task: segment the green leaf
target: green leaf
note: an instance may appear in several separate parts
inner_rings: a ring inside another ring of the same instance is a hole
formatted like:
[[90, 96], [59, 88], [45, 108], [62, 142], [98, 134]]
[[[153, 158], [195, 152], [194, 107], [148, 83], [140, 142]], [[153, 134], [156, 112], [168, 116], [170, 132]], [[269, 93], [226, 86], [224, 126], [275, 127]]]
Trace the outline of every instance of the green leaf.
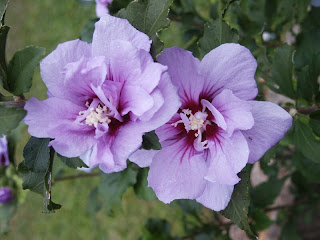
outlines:
[[16, 52], [13, 57], [8, 66], [8, 86], [6, 86], [6, 89], [13, 94], [17, 96], [29, 91], [31, 87], [32, 83], [32, 77], [34, 72], [36, 68], [40, 62], [44, 54], [45, 50], [44, 48], [34, 47], [35, 46], [30, 46]]
[[68, 167], [73, 168], [75, 169], [84, 167], [85, 168], [89, 168], [79, 157], [73, 158], [68, 158], [63, 156], [59, 154], [58, 155], [61, 161], [67, 165]]
[[6, 44], [8, 33], [10, 29], [8, 26], [1, 26], [0, 29], [0, 84], [4, 86], [7, 86], [7, 71], [6, 54]]
[[93, 5], [95, 2], [94, 0], [76, 0], [78, 3], [85, 7], [89, 7]]
[[280, 240], [302, 240], [302, 239], [298, 234], [296, 230], [296, 228], [291, 222], [287, 222], [287, 224], [283, 227], [282, 232], [280, 238]]
[[96, 186], [90, 193], [88, 197], [88, 205], [87, 209], [93, 220], [96, 225], [96, 220], [95, 213], [99, 211], [102, 207], [102, 203], [103, 204], [99, 197], [99, 194], [98, 189]]
[[3, 22], [3, 19], [9, 2], [9, 0], [0, 0], [0, 21]]
[[135, 183], [134, 188], [135, 193], [138, 197], [139, 198], [147, 201], [151, 201], [156, 199], [156, 196], [152, 188], [148, 187], [147, 176], [148, 178], [148, 168], [142, 168], [141, 170], [140, 168], [137, 177], [137, 182]]
[[22, 176], [23, 180], [23, 189], [28, 189], [39, 194], [44, 195], [45, 189], [44, 181], [49, 165], [49, 149], [48, 145], [51, 139], [45, 138], [39, 138], [31, 137], [25, 147], [23, 151], [24, 160], [19, 164], [18, 168], [18, 172], [20, 172]]
[[124, 171], [117, 173], [106, 174], [102, 173], [101, 176], [102, 181], [101, 182], [98, 187], [99, 194], [101, 195], [104, 201], [106, 208], [106, 210], [109, 215], [113, 215], [113, 211], [115, 207], [120, 207], [121, 209], [121, 200], [123, 195], [127, 190], [129, 187], [133, 186], [136, 182], [136, 180], [137, 172], [128, 167]]
[[320, 110], [319, 110], [312, 112], [310, 115], [310, 126], [312, 129], [315, 135], [316, 134], [319, 138], [320, 136]]
[[152, 239], [161, 240], [170, 240], [172, 239], [170, 235], [171, 229], [170, 223], [166, 220], [157, 218], [149, 218], [145, 223], [145, 225], [143, 231], [143, 235], [142, 240], [154, 240]]
[[255, 222], [255, 228], [257, 231], [261, 231], [270, 227], [274, 222], [266, 215], [264, 211], [258, 208], [254, 208], [254, 210], [252, 214], [252, 216]]
[[98, 19], [90, 19], [86, 25], [82, 30], [80, 35], [80, 39], [89, 43], [93, 42], [92, 41], [93, 35], [93, 33], [95, 29], [95, 23], [96, 23]]
[[236, 223], [239, 228], [245, 231], [248, 235], [253, 237], [255, 236], [251, 229], [251, 228], [248, 222], [248, 208], [250, 204], [249, 189], [249, 173], [247, 170], [243, 170], [239, 175], [239, 176], [242, 180], [236, 185], [235, 186], [231, 199], [227, 207], [222, 211], [220, 213], [224, 216], [228, 218], [233, 222]]
[[9, 224], [8, 224], [11, 219], [15, 214], [17, 209], [17, 199], [15, 199], [9, 203], [5, 204], [0, 204], [0, 235], [9, 232]]
[[220, 19], [216, 19], [218, 20], [212, 20], [208, 22], [204, 25], [204, 33], [203, 37], [199, 40], [199, 46], [203, 55], [207, 54], [209, 52], [213, 49], [224, 43], [234, 43], [238, 42], [239, 38], [239, 37], [236, 30], [231, 28], [228, 24]]
[[269, 205], [273, 204], [276, 198], [279, 194], [282, 188], [285, 181], [285, 179], [271, 179], [266, 182], [264, 182], [255, 187], [252, 192], [252, 199], [254, 203], [254, 205], [258, 207], [263, 208]]
[[265, 10], [266, 0], [258, 0], [254, 1], [250, 0], [241, 0], [240, 2], [240, 6], [243, 12], [250, 20], [255, 22], [264, 23], [265, 21]]
[[152, 150], [150, 149], [157, 150], [161, 150], [161, 145], [159, 141], [159, 139], [155, 132], [156, 131], [152, 131], [147, 133], [143, 136], [142, 148], [146, 150]]
[[305, 157], [311, 160], [316, 163], [320, 163], [320, 143], [315, 137], [310, 126], [304, 123], [299, 120], [295, 120], [294, 123], [294, 142], [297, 150], [301, 152]]
[[170, 21], [167, 17], [169, 12], [170, 5], [172, 4], [173, 0], [137, 0], [139, 1], [134, 1], [129, 4], [126, 9], [119, 10], [118, 17], [127, 19], [134, 27], [141, 31], [145, 33], [150, 37], [151, 37], [162, 29], [169, 26]]
[[294, 162], [297, 169], [308, 181], [315, 183], [320, 183], [320, 164], [312, 161], [307, 158], [299, 152], [295, 152], [295, 153], [292, 160]]
[[295, 99], [296, 95], [296, 94], [293, 88], [292, 78], [293, 74], [293, 67], [292, 56], [294, 51], [293, 48], [286, 44], [281, 46], [276, 49], [274, 54], [271, 69], [272, 78], [273, 82], [272, 83], [268, 83], [270, 88], [277, 92], [285, 95], [289, 97], [290, 98]]
[[161, 41], [157, 35], [153, 35], [151, 38], [152, 42], [150, 53], [155, 60], [159, 53], [163, 50], [164, 47], [164, 45], [163, 41]]
[[11, 130], [15, 129], [19, 124], [20, 122], [24, 117], [26, 113], [26, 112], [24, 109], [16, 108], [0, 104], [0, 135], [4, 135], [3, 134], [7, 135], [9, 134]]

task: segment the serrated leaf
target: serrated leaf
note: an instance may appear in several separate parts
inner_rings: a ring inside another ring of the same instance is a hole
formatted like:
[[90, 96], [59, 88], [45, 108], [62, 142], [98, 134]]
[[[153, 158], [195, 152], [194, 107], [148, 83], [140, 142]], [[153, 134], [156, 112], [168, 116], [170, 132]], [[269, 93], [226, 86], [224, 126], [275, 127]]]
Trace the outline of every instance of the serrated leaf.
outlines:
[[161, 145], [159, 141], [159, 139], [155, 132], [156, 131], [152, 131], [144, 134], [143, 137], [142, 148], [146, 150], [160, 150], [162, 149]]
[[106, 174], [102, 173], [101, 176], [102, 181], [101, 182], [98, 187], [99, 194], [100, 194], [104, 201], [105, 206], [106, 210], [109, 215], [113, 215], [113, 210], [116, 206], [121, 208], [121, 200], [123, 195], [127, 190], [129, 187], [133, 186], [136, 182], [136, 180], [137, 172], [128, 167], [124, 171], [116, 173]]
[[220, 19], [216, 19], [218, 20], [212, 20], [208, 22], [204, 25], [204, 33], [203, 37], [199, 40], [199, 46], [203, 55], [207, 54], [209, 52], [213, 49], [224, 43], [234, 43], [238, 42], [239, 38], [239, 37], [236, 30], [231, 28], [227, 23]]
[[79, 157], [73, 158], [68, 158], [63, 156], [59, 154], [58, 155], [58, 156], [62, 162], [66, 164], [69, 167], [75, 169], [84, 167], [85, 168], [89, 168]]
[[316, 140], [314, 135], [310, 126], [298, 120], [294, 120], [294, 141], [296, 149], [301, 152], [304, 156], [316, 163], [320, 163], [320, 141]]
[[320, 136], [320, 110], [319, 110], [312, 112], [310, 115], [310, 126], [312, 129], [315, 135], [316, 134], [319, 138]]
[[295, 99], [296, 95], [296, 94], [293, 88], [293, 84], [292, 80], [293, 74], [293, 65], [292, 58], [294, 50], [291, 46], [285, 44], [281, 46], [276, 49], [274, 54], [271, 69], [272, 79], [272, 83], [268, 82], [269, 86], [273, 90], [277, 92], [285, 95], [292, 99]]
[[148, 187], [147, 176], [148, 178], [148, 172], [149, 172], [148, 168], [141, 168], [143, 169], [139, 169], [137, 176], [137, 181], [134, 186], [134, 191], [138, 198], [148, 201], [151, 201], [156, 199], [156, 196], [152, 188]]
[[7, 71], [6, 54], [6, 44], [8, 33], [10, 29], [8, 26], [1, 26], [0, 29], [0, 84], [4, 86], [8, 85], [7, 84]]
[[134, 27], [141, 31], [145, 33], [150, 37], [151, 37], [159, 31], [164, 28], [169, 26], [170, 21], [167, 17], [169, 12], [170, 5], [172, 4], [173, 0], [137, 0], [139, 1], [134, 1], [129, 4], [126, 9], [119, 10], [118, 17], [127, 19]]
[[273, 204], [276, 198], [279, 194], [282, 188], [285, 181], [285, 179], [271, 179], [266, 182], [264, 182], [255, 187], [252, 191], [252, 202], [253, 200], [255, 206], [261, 208], [263, 208], [269, 205]]
[[23, 180], [23, 189], [28, 189], [39, 194], [43, 195], [45, 190], [44, 180], [49, 166], [49, 149], [48, 145], [51, 139], [43, 138], [39, 138], [31, 137], [25, 147], [23, 152], [24, 160], [19, 164], [18, 168], [18, 172], [20, 172], [22, 176]]
[[0, 0], [0, 21], [2, 22], [7, 8], [9, 1], [10, 0]]
[[24, 117], [26, 113], [26, 112], [24, 109], [16, 108], [0, 104], [0, 136], [4, 135], [8, 135], [10, 132], [12, 130], [16, 128]]
[[248, 209], [250, 204], [249, 189], [249, 173], [247, 170], [243, 170], [239, 175], [241, 179], [241, 181], [236, 185], [235, 186], [231, 199], [227, 207], [222, 211], [220, 211], [221, 214], [229, 219], [233, 222], [236, 223], [239, 228], [243, 230], [250, 236], [254, 236], [254, 235], [248, 222]]
[[8, 73], [7, 77], [8, 81], [8, 85], [6, 86], [6, 90], [17, 96], [29, 91], [31, 87], [33, 74], [36, 68], [39, 64], [44, 54], [45, 50], [44, 48], [34, 47], [35, 46], [30, 46], [16, 52], [13, 57], [9, 63], [8, 68]]
[[80, 35], [80, 39], [89, 43], [93, 42], [92, 41], [93, 35], [93, 33], [95, 29], [95, 23], [96, 23], [98, 19], [90, 19], [86, 25], [82, 30]]

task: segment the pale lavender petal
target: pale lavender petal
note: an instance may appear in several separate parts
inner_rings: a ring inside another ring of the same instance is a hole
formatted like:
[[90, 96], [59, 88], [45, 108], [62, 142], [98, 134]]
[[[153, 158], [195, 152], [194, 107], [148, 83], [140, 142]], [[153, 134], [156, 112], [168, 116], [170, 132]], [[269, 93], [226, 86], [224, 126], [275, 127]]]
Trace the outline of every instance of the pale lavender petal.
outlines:
[[215, 183], [207, 182], [204, 190], [202, 195], [195, 200], [200, 203], [206, 207], [215, 211], [220, 211], [226, 208], [231, 198], [234, 187], [235, 186], [226, 185]]
[[30, 98], [32, 99], [28, 100], [25, 106], [25, 110], [28, 111], [24, 121], [29, 127], [28, 132], [33, 136], [40, 138], [53, 138], [53, 136], [48, 132], [62, 124], [66, 123], [72, 125], [75, 120], [79, 114], [79, 112], [84, 110], [84, 107], [81, 107], [67, 100], [56, 98], [50, 98], [44, 101], [40, 101], [35, 98]]
[[264, 153], [282, 139], [290, 128], [292, 124], [292, 118], [289, 113], [277, 105], [270, 102], [250, 101], [252, 108], [252, 112], [255, 122], [254, 126], [250, 130], [242, 131], [243, 134], [247, 140], [250, 151], [249, 159], [249, 163], [253, 163], [259, 160], [264, 154]]
[[4, 137], [0, 137], [0, 169], [3, 166], [8, 166], [10, 162], [9, 160], [8, 149], [8, 143], [6, 137], [7, 136], [2, 136]]
[[152, 161], [154, 157], [158, 151], [156, 150], [148, 150], [140, 149], [138, 150], [132, 154], [131, 155], [129, 158], [130, 161], [136, 163], [139, 167], [144, 168], [144, 167], [148, 167], [150, 166]]
[[190, 103], [194, 103], [198, 104], [200, 93], [203, 88], [204, 80], [200, 75], [198, 71], [199, 66], [200, 62], [197, 58], [193, 57], [191, 52], [182, 49], [177, 47], [165, 49], [157, 58], [160, 63], [168, 66], [168, 71], [174, 85], [178, 87], [179, 91], [179, 95], [182, 102], [182, 106], [183, 108]]
[[181, 120], [178, 113], [176, 113], [170, 120], [167, 124], [165, 124], [160, 127], [156, 129], [156, 133], [161, 143], [162, 142], [175, 136], [179, 134], [180, 134], [182, 130], [179, 128], [173, 126], [175, 122]]
[[225, 120], [223, 115], [208, 101], [204, 99], [202, 99], [201, 102], [202, 106], [208, 108], [210, 112], [211, 112], [214, 117], [213, 122], [214, 122], [221, 128], [225, 130], [227, 129], [227, 124]]
[[251, 100], [255, 98], [258, 92], [257, 86], [254, 77], [257, 65], [255, 58], [251, 54], [250, 50], [238, 44], [231, 43], [227, 43], [221, 45], [210, 52], [203, 58], [200, 64], [200, 73], [205, 79], [203, 90], [203, 95], [210, 99], [212, 99], [224, 89], [228, 89], [232, 91], [234, 95], [243, 100]]
[[64, 98], [66, 96], [68, 96], [68, 89], [65, 88], [64, 83], [64, 76], [63, 71], [65, 66], [69, 63], [79, 61], [83, 57], [91, 57], [91, 44], [89, 44], [80, 40], [73, 40], [58, 45], [56, 49], [46, 57], [42, 61], [40, 64], [41, 76], [48, 89], [48, 95]]
[[98, 18], [100, 18], [105, 15], [109, 13], [109, 11], [107, 7], [108, 2], [107, 4], [107, 2], [103, 2], [98, 0], [96, 0], [96, 14]]
[[230, 137], [235, 129], [246, 130], [252, 128], [254, 124], [254, 120], [251, 112], [252, 106], [246, 101], [242, 100], [238, 98], [229, 90], [226, 89], [216, 96], [212, 102], [212, 105], [216, 107], [223, 116], [227, 126], [227, 131]]
[[206, 180], [217, 183], [221, 184], [234, 185], [240, 181], [239, 177], [237, 175], [245, 166], [248, 160], [249, 153], [249, 149], [246, 140], [240, 131], [235, 131], [231, 137], [229, 138], [225, 132], [221, 131], [217, 135], [215, 140], [209, 142], [210, 158], [210, 165], [205, 177]]
[[93, 128], [83, 124], [60, 124], [60, 125], [47, 131], [50, 137], [55, 139], [48, 144], [53, 147], [55, 151], [64, 156], [69, 157], [77, 157], [83, 154], [87, 151], [98, 142], [95, 138], [95, 132]]
[[[99, 21], [95, 25], [95, 30], [93, 35], [92, 48], [93, 55], [98, 56], [108, 56], [108, 53], [112, 50], [110, 47], [110, 43], [115, 40], [121, 40], [130, 42], [134, 47], [138, 49], [142, 49], [148, 52], [150, 51], [151, 41], [147, 35], [139, 31], [132, 26], [126, 19], [122, 19], [111, 16], [107, 14], [101, 17]], [[124, 58], [124, 62], [126, 61]]]
[[165, 203], [169, 203], [175, 199], [194, 199], [200, 196], [204, 189], [206, 181], [203, 179], [206, 169], [205, 159], [200, 155], [194, 155], [194, 151], [192, 147], [187, 146], [183, 138], [181, 140], [164, 148], [155, 155], [150, 167], [148, 179], [149, 186], [153, 188], [158, 198]]
[[152, 108], [145, 112], [139, 119], [143, 121], [148, 121], [153, 117], [155, 113], [159, 111], [159, 110], [165, 102], [165, 100], [162, 95], [160, 90], [159, 89], [155, 89], [150, 96], [152, 97], [154, 105], [153, 104]]

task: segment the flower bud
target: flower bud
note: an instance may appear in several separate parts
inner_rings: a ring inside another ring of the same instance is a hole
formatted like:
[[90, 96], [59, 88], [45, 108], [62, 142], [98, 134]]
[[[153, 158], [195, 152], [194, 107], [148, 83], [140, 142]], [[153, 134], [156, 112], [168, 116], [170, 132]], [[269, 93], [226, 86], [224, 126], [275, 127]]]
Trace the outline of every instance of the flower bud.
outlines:
[[4, 187], [0, 188], [0, 204], [6, 204], [12, 201], [14, 197], [11, 189], [7, 187]]
[[1, 166], [5, 166], [9, 165], [8, 148], [8, 146], [7, 141], [5, 136], [4, 135], [1, 139], [0, 137], [0, 168]]

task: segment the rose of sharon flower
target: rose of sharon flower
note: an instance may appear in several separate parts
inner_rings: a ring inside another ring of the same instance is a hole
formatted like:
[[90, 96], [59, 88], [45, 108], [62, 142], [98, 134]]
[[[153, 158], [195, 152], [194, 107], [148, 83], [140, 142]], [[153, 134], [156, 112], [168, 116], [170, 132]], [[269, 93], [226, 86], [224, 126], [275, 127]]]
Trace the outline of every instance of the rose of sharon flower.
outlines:
[[106, 173], [124, 170], [129, 156], [141, 146], [143, 134], [159, 127], [169, 121], [179, 107], [180, 103], [176, 89], [171, 83], [166, 66], [154, 62], [149, 52], [151, 42], [148, 36], [132, 27], [127, 20], [105, 15], [96, 23], [92, 44], [77, 40], [66, 42], [61, 44], [41, 62], [40, 67], [43, 80], [48, 88], [48, 99], [43, 101], [32, 98], [28, 101], [25, 107], [27, 114], [24, 121], [29, 127], [28, 131], [33, 136], [40, 138], [52, 138], [50, 145], [60, 154], [67, 157], [86, 156], [89, 167], [99, 166]]
[[2, 136], [4, 137], [0, 138], [0, 167], [3, 166], [8, 166], [9, 164], [8, 147], [8, 142], [7, 144], [6, 136]]
[[7, 187], [4, 187], [0, 188], [0, 204], [6, 204], [12, 201], [14, 197], [11, 189]]
[[97, 17], [101, 18], [104, 15], [109, 14], [109, 9], [108, 11], [107, 5], [112, 3], [113, 0], [96, 0], [96, 13]]
[[258, 92], [254, 77], [257, 65], [256, 61], [247, 48], [237, 44], [223, 44], [207, 54], [201, 62], [192, 56], [192, 53], [176, 47], [164, 50], [158, 58], [159, 63], [167, 65], [173, 84], [179, 88], [179, 94], [182, 104], [179, 110], [169, 122], [156, 130], [163, 149], [159, 151], [138, 151], [131, 156], [130, 160], [143, 167], [149, 165], [152, 158], [148, 179], [149, 186], [153, 188], [158, 198], [163, 202], [168, 203], [175, 199], [195, 199], [200, 203], [209, 208], [218, 211], [226, 207], [231, 197], [234, 187], [240, 180], [237, 175], [245, 166], [248, 162], [253, 163], [261, 158], [265, 152], [279, 141], [289, 129], [292, 123], [292, 118], [287, 112], [275, 104], [268, 102], [253, 101]]

